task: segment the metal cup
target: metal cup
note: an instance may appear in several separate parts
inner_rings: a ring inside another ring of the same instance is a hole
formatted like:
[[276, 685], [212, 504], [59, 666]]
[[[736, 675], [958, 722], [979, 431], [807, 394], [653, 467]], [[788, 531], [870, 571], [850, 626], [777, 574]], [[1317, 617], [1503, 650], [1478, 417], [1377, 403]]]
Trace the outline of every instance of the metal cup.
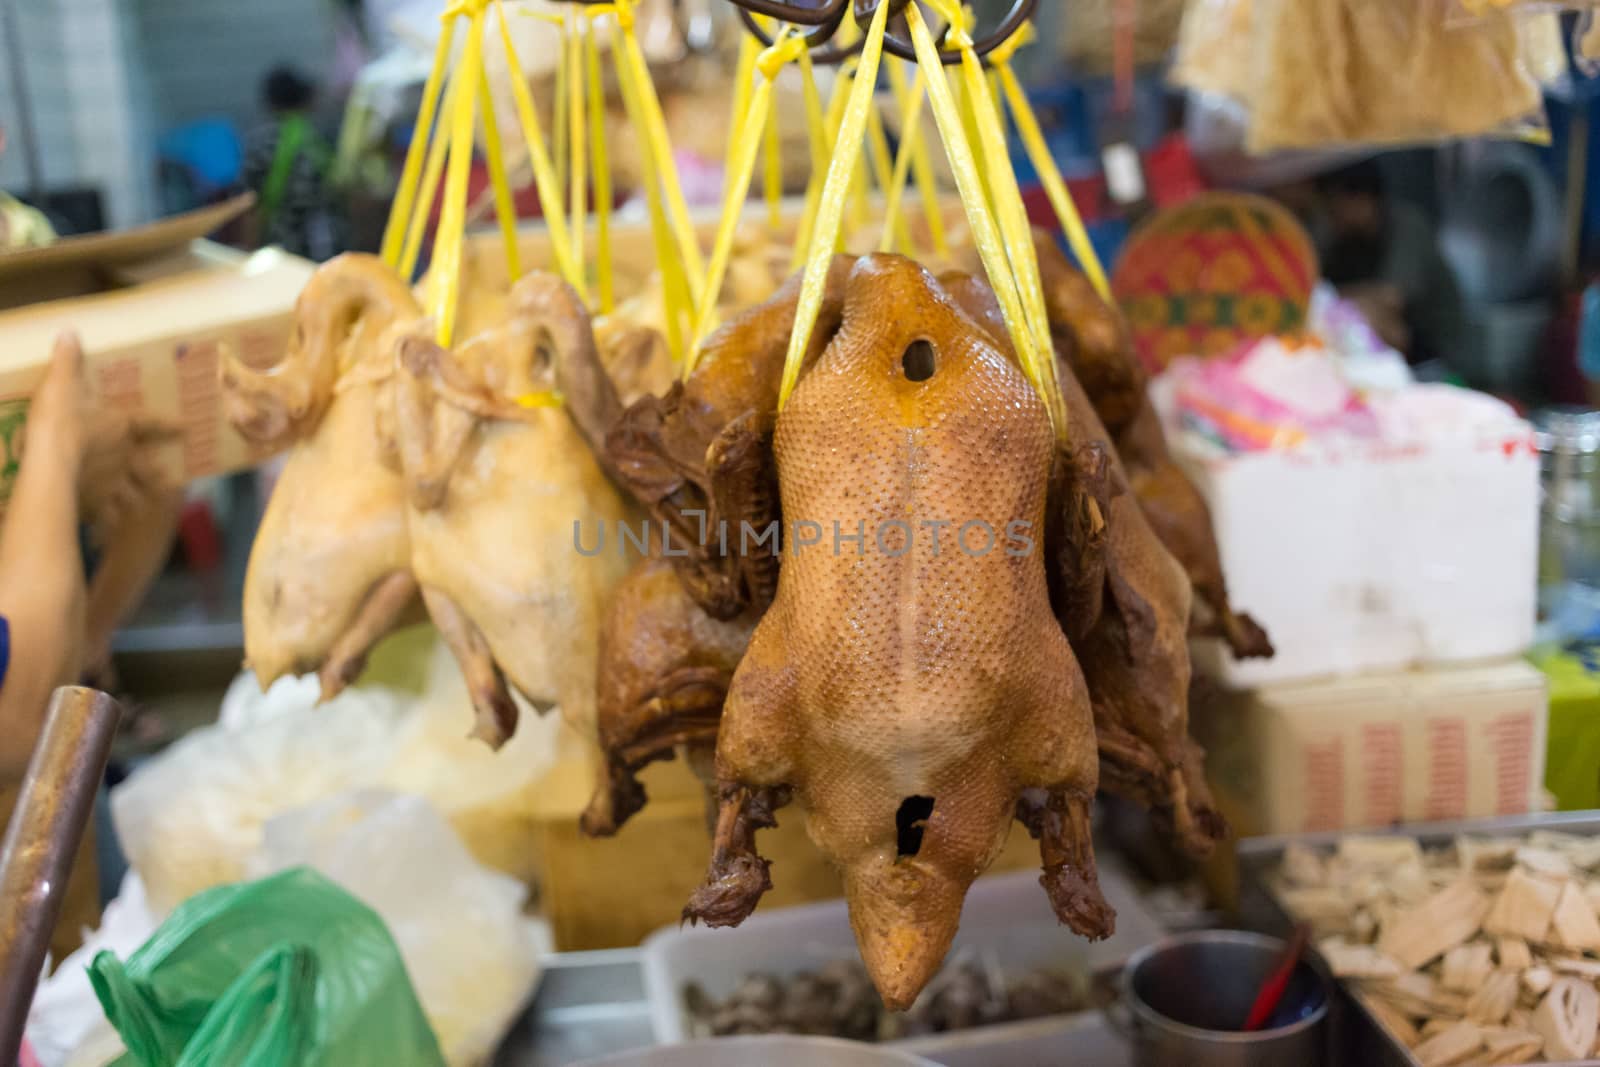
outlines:
[[1258, 992], [1285, 952], [1285, 943], [1277, 938], [1248, 932], [1216, 930], [1175, 935], [1139, 951], [1125, 964], [1120, 981], [1121, 1000], [1138, 1067], [1318, 1067], [1327, 1064], [1326, 1035], [1330, 995], [1328, 982], [1311, 962], [1302, 959], [1292, 974], [1281, 1001], [1263, 1029], [1251, 1032], [1240, 1031]]

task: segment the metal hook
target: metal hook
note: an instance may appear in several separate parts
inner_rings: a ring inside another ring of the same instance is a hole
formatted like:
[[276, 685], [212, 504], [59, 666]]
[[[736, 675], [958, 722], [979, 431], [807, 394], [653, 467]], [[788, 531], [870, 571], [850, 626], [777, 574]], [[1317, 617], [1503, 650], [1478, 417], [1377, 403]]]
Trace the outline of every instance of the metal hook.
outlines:
[[[973, 50], [981, 59], [1017, 32], [1036, 10], [1038, 0], [1014, 0], [1013, 5], [994, 31], [974, 40]], [[892, 18], [890, 28], [886, 29], [883, 44], [884, 51], [908, 62], [916, 62], [917, 58], [913, 44], [893, 28], [898, 20]], [[939, 53], [940, 62], [946, 66], [959, 64], [962, 54], [959, 50], [941, 49]], [[947, 27], [935, 35], [935, 39], [942, 37]], [[856, 15], [858, 22], [863, 15], [858, 7]], [[872, 15], [869, 8], [866, 16]]]
[[[862, 38], [845, 47], [834, 46], [829, 43], [846, 13], [847, 0], [843, 0], [835, 5], [837, 10], [831, 22], [814, 25], [803, 33], [802, 37], [811, 53], [811, 62], [816, 65], [835, 65], [860, 51], [864, 43]], [[758, 23], [753, 12], [735, 0], [742, 21], [749, 32], [765, 47], [771, 47], [774, 39]]]

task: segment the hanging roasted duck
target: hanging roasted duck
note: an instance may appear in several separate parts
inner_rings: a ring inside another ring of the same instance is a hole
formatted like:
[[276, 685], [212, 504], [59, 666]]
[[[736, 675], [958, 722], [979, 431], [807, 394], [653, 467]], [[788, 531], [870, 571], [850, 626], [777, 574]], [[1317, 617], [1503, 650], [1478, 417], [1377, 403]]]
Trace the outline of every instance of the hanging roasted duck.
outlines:
[[559, 704], [568, 719], [588, 732], [594, 720], [596, 646], [604, 604], [631, 564], [614, 531], [635, 516], [596, 458], [604, 431], [621, 413], [613, 384], [600, 363], [586, 311], [576, 293], [555, 275], [534, 272], [512, 287], [503, 324], [447, 350], [434, 344], [425, 328], [413, 330], [399, 343], [400, 374], [394, 394], [394, 445], [404, 474], [412, 569], [428, 611], [463, 669], [478, 716], [474, 734], [497, 747], [514, 731], [517, 715], [512, 688], [541, 710]]
[[[1203, 857], [1226, 832], [1225, 822], [1215, 810], [1203, 771], [1204, 754], [1188, 732], [1190, 584], [1180, 565], [1156, 535], [1140, 502], [1129, 491], [1121, 462], [1105, 428], [1075, 376], [1066, 352], [1080, 343], [1075, 326], [1056, 328], [1058, 375], [1068, 413], [1071, 444], [1057, 452], [1052, 478], [1045, 548], [1054, 609], [1078, 656], [1093, 702], [1101, 787], [1147, 807], [1188, 853]], [[1011, 349], [995, 295], [984, 280], [966, 275], [945, 275], [940, 282], [1004, 352]]]
[[243, 608], [246, 662], [264, 688], [285, 674], [320, 672], [323, 699], [333, 696], [357, 676], [371, 647], [398, 622], [414, 599], [403, 481], [386, 457], [376, 429], [393, 372], [397, 333], [420, 318], [421, 310], [406, 285], [375, 257], [350, 254], [321, 265], [296, 302], [294, 331], [282, 361], [259, 371], [226, 354], [220, 367], [224, 401], [229, 418], [245, 437], [268, 448], [288, 448], [289, 454], [254, 541], [245, 582]]
[[[628, 408], [607, 438], [606, 455], [625, 487], [669, 533], [674, 562], [687, 591], [714, 619], [733, 619], [751, 607], [765, 607], [775, 590], [777, 562], [764, 535], [777, 513], [771, 490], [770, 439], [785, 349], [793, 323], [800, 282], [798, 273], [769, 300], [733, 318], [708, 339], [687, 381], [675, 382], [663, 397], [645, 396]], [[841, 255], [834, 260], [807, 365], [814, 359], [838, 321], [849, 260]]]
[[[998, 854], [1016, 817], [1041, 833], [1042, 881], [1059, 918], [1085, 936], [1106, 937], [1115, 918], [1099, 891], [1088, 824], [1098, 772], [1092, 708], [1075, 656], [1050, 610], [1043, 557], [1029, 531], [1041, 531], [1054, 443], [1046, 408], [1018, 369], [915, 263], [896, 255], [859, 259], [847, 278], [839, 328], [776, 422], [775, 449], [788, 545], [775, 596], [733, 678], [716, 748], [719, 807], [710, 872], [683, 914], [713, 925], [737, 925], [771, 884], [753, 837], [786, 801], [800, 801], [812, 840], [841, 870], [860, 953], [887, 1006], [904, 1009], [938, 968], [954, 936], [967, 888]], [[837, 545], [837, 531], [864, 539]]]
[[1232, 609], [1209, 510], [1203, 496], [1170, 456], [1157, 412], [1146, 394], [1146, 376], [1135, 358], [1127, 329], [1118, 311], [1101, 300], [1086, 277], [1070, 265], [1051, 235], [1035, 230], [1035, 240], [1047, 308], [1059, 354], [1065, 357], [1116, 446], [1129, 483], [1152, 529], [1183, 566], [1205, 611], [1194, 620], [1194, 635], [1223, 637], [1236, 658], [1271, 656], [1273, 649], [1265, 631], [1247, 614]]

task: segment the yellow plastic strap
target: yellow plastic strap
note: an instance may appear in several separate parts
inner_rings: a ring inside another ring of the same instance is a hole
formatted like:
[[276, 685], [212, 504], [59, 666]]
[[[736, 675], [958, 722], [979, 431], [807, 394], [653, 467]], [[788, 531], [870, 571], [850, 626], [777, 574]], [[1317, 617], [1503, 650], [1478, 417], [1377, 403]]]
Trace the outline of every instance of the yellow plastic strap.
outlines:
[[569, 53], [566, 47], [566, 30], [567, 24], [566, 5], [562, 5], [562, 10], [558, 24], [561, 44], [557, 51], [553, 108], [551, 113], [554, 166], [558, 184], [558, 199], [555, 205], [556, 211], [565, 211], [567, 203], [567, 182], [570, 174], [569, 159], [569, 144], [570, 128], [567, 117], [569, 113], [568, 97], [572, 90], [569, 66]]
[[530, 410], [555, 407], [559, 406], [564, 403], [564, 396], [557, 390], [544, 390], [519, 395], [513, 399], [519, 407]]
[[[884, 214], [885, 218], [884, 237], [886, 244], [898, 244], [898, 251], [908, 255], [913, 253], [909, 230], [899, 206], [899, 197], [892, 193], [894, 167], [880, 113], [876, 105], [869, 111], [868, 137], [869, 155], [872, 165], [874, 180], [885, 195]], [[885, 251], [897, 250], [886, 246]]]
[[734, 90], [728, 128], [730, 132], [724, 159], [724, 173], [731, 172], [736, 142], [735, 132], [741, 127], [748, 109], [756, 56], [761, 50], [760, 43], [751, 33], [740, 33], [740, 44], [733, 85]]
[[612, 190], [605, 125], [605, 103], [597, 37], [593, 20], [595, 14], [590, 11], [588, 31], [584, 39], [585, 44], [589, 105], [590, 139], [592, 143], [593, 165], [592, 174], [597, 233], [596, 270], [601, 314], [610, 314], [614, 308], [613, 255], [610, 226]]
[[476, 98], [470, 87], [479, 79], [482, 68], [482, 33], [483, 15], [480, 9], [472, 15], [457, 77], [463, 83], [454, 95], [450, 145], [445, 196], [435, 244], [434, 270], [437, 280], [432, 311], [436, 322], [438, 344], [447, 348], [452, 344], [459, 302], [460, 270], [463, 248], [467, 188], [473, 153]]
[[381, 258], [392, 267], [398, 264], [406, 232], [414, 207], [425, 152], [434, 133], [435, 119], [444, 87], [445, 75], [454, 39], [455, 19], [453, 15], [444, 20], [430, 72], [424, 86], [419, 112], [400, 178], [395, 200], [388, 218], [381, 246]]
[[569, 220], [575, 269], [586, 276], [585, 251], [585, 237], [587, 226], [587, 167], [585, 90], [586, 82], [581, 35], [586, 21], [578, 14], [563, 23], [564, 44], [569, 72], [568, 113], [570, 160], [569, 192], [570, 196]]
[[496, 0], [494, 4], [503, 47], [510, 69], [518, 75], [510, 78], [513, 95], [543, 213], [545, 217], [557, 270], [582, 296], [585, 292], [583, 276], [574, 267], [568, 233], [562, 212], [559, 185], [540, 125], [535, 107], [513, 44], [503, 6]]
[[402, 278], [409, 279], [415, 272], [427, 226], [437, 195], [450, 142], [450, 117], [454, 112], [456, 98], [462, 90], [460, 71], [452, 72], [445, 94], [445, 109], [428, 150], [427, 158], [417, 195], [413, 202], [398, 265], [398, 272]]
[[[665, 323], [669, 351], [674, 359], [681, 360], [685, 357], [683, 333], [685, 316], [692, 316], [693, 307], [684, 273], [684, 264], [674, 246], [674, 238], [662, 201], [661, 183], [657, 171], [656, 159], [648, 144], [641, 154], [642, 184], [650, 219], [652, 240], [658, 269], [662, 278]], [[631, 73], [625, 65], [618, 65], [617, 72], [631, 126], [637, 131], [642, 124], [638, 91]]]
[[773, 92], [768, 98], [768, 114], [764, 134], [763, 154], [764, 158], [764, 198], [766, 203], [768, 227], [773, 232], [780, 231], [782, 224], [783, 171], [782, 147], [777, 94]]
[[700, 347], [713, 328], [717, 303], [742, 208], [753, 173], [757, 152], [768, 117], [775, 79], [781, 68], [805, 53], [806, 43], [786, 25], [771, 47], [763, 51], [756, 65], [762, 77], [749, 100], [750, 105], [735, 135], [732, 168], [726, 176], [721, 215], [701, 301], [698, 306], [693, 340], [683, 364], [683, 375], [686, 380], [694, 366]]
[[1106, 275], [1068, 189], [1047, 146], [1035, 115], [1009, 64], [1003, 62], [996, 66], [1003, 92], [1029, 157], [1078, 262], [1103, 300], [1111, 303], [1112, 297]]
[[662, 110], [634, 30], [634, 14], [631, 0], [617, 3], [617, 17], [621, 40], [621, 73], [632, 82], [638, 108], [637, 120], [642, 119], [649, 153], [654, 155], [668, 219], [684, 265], [692, 302], [699, 302], [703, 282], [703, 262], [681, 188]]
[[875, 106], [874, 91], [880, 60], [889, 4], [879, 2], [870, 22], [853, 85], [845, 106], [818, 209], [816, 231], [811, 242], [789, 342], [780, 389], [779, 406], [781, 410], [795, 386], [820, 307], [831, 258], [841, 225], [844, 203], [852, 177], [860, 159], [869, 111]]
[[811, 230], [816, 224], [816, 208], [822, 197], [822, 182], [827, 173], [827, 160], [831, 148], [828, 136], [830, 115], [834, 114], [834, 101], [842, 101], [843, 69], [834, 82], [834, 93], [827, 103], [827, 114], [822, 113], [822, 99], [816, 90], [816, 72], [812, 69], [810, 55], [800, 59], [800, 84], [805, 102], [805, 128], [806, 144], [811, 150], [811, 175], [805, 183], [805, 203], [800, 210], [800, 224], [795, 231], [794, 255], [789, 262], [789, 270], [797, 270], [804, 261], [806, 252], [811, 245]]
[[496, 212], [504, 244], [509, 280], [514, 281], [521, 276], [520, 259], [517, 237], [517, 220], [516, 209], [506, 172], [502, 143], [494, 108], [486, 67], [480, 63], [479, 82], [479, 104], [484, 120], [486, 161], [492, 185]]
[[902, 115], [901, 136], [901, 152], [910, 151], [911, 169], [918, 188], [935, 257], [942, 259], [949, 254], [942, 207], [926, 138], [922, 136], [922, 102], [925, 96], [924, 80], [919, 66], [908, 92], [902, 64], [892, 62], [889, 66], [890, 80]]
[[907, 5], [905, 12], [915, 51], [927, 84], [930, 104], [948, 155], [979, 253], [993, 288], [1025, 374], [1042, 397], [1040, 355], [1027, 322], [1017, 284], [1000, 233], [983, 192], [983, 185], [938, 53], [938, 49], [916, 3]]

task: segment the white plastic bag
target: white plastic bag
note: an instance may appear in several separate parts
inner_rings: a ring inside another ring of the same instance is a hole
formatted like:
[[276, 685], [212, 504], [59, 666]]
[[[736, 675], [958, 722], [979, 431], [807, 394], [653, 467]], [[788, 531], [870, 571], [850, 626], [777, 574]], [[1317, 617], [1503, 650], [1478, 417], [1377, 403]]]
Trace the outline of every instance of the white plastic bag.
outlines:
[[276, 815], [356, 787], [378, 787], [419, 794], [432, 800], [482, 862], [522, 878], [530, 876], [534, 833], [528, 816], [537, 784], [554, 760], [561, 728], [559, 715], [523, 714], [515, 736], [497, 753], [466, 736], [473, 716], [459, 670], [440, 644], [435, 646], [428, 689], [421, 697], [382, 688], [352, 688], [323, 706], [315, 706], [319, 688], [315, 677], [281, 679], [263, 696], [251, 674], [239, 677], [226, 695], [217, 725], [194, 732], [136, 771], [111, 797], [113, 820], [128, 860], [144, 881], [152, 911], [159, 917], [199, 890], [245, 877], [247, 860], [260, 844], [263, 824]]
[[260, 851], [251, 859], [249, 877], [256, 878], [302, 864], [315, 868], [375, 910], [383, 918], [401, 952], [418, 997], [449, 1063], [456, 1065], [485, 1062], [516, 1017], [535, 984], [539, 951], [548, 947], [538, 925], [523, 918], [526, 886], [477, 863], [440, 812], [424, 798], [377, 790], [357, 790], [279, 815], [266, 824]]

